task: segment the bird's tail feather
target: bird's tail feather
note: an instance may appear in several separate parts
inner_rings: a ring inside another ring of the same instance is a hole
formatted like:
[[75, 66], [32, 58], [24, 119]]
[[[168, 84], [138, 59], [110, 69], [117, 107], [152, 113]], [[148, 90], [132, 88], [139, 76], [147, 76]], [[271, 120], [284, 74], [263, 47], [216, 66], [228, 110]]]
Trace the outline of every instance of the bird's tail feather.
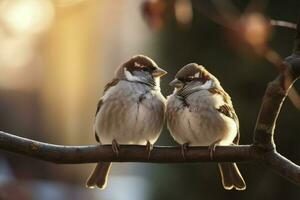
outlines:
[[101, 189], [103, 189], [106, 187], [107, 179], [108, 174], [110, 169], [111, 163], [112, 162], [100, 162], [102, 163], [98, 163], [93, 171], [89, 177], [86, 183], [86, 185], [88, 188], [92, 188], [97, 187]]
[[218, 165], [220, 170], [222, 181], [222, 182], [224, 189], [229, 190], [233, 189], [234, 188], [237, 190], [245, 190], [246, 188], [246, 184], [236, 164], [237, 163], [229, 163], [225, 162], [227, 163], [219, 163]]

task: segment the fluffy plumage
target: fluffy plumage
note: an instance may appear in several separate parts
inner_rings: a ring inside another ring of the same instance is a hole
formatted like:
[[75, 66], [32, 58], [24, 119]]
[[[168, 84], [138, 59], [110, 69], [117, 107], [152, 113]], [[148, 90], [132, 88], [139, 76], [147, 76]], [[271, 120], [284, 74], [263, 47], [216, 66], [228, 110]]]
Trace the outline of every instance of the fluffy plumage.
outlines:
[[[166, 72], [158, 67], [151, 59], [145, 56], [138, 55], [133, 57], [128, 61], [122, 64], [116, 71], [114, 79], [105, 86], [104, 93], [98, 104], [96, 114], [94, 127], [96, 140], [102, 144], [110, 144], [114, 141], [119, 144], [132, 144], [139, 145], [154, 144], [158, 138], [162, 129], [164, 121], [165, 105], [165, 100], [160, 91], [159, 80]], [[96, 186], [100, 188], [105, 188], [107, 176], [111, 164], [108, 161], [103, 163], [98, 163], [94, 171], [89, 178], [86, 185], [91, 188]]]
[[[176, 75], [175, 78], [170, 84], [175, 87], [174, 93], [167, 98], [167, 119], [168, 127], [173, 137], [179, 144], [183, 145], [187, 144], [191, 146], [210, 146], [215, 144], [224, 145], [238, 144], [239, 140], [239, 123], [238, 118], [234, 110], [230, 97], [221, 86], [217, 78], [207, 71], [203, 66], [193, 63], [184, 66]], [[230, 189], [234, 188], [238, 190], [243, 190], [246, 186], [244, 181], [235, 163], [220, 163], [219, 166], [222, 178], [222, 182], [225, 189]]]

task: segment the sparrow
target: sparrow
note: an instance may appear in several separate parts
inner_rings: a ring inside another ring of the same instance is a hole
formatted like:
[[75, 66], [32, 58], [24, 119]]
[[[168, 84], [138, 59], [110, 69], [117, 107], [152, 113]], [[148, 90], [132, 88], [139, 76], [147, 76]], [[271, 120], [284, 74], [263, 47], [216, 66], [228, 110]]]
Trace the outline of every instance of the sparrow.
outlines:
[[[195, 63], [189, 63], [177, 72], [174, 80], [170, 82], [170, 85], [175, 88], [173, 94], [167, 97], [167, 106], [166, 115], [168, 128], [172, 136], [182, 147], [182, 151], [183, 157], [186, 150], [187, 146], [209, 146], [211, 159], [216, 145], [238, 145], [240, 136], [239, 131], [239, 121], [232, 104], [230, 96], [225, 92], [217, 78], [206, 70], [204, 67]], [[227, 162], [225, 163], [218, 163], [223, 186], [226, 190], [230, 190], [234, 188], [237, 190], [244, 190], [246, 186], [245, 182], [236, 164]]]
[[[119, 144], [136, 145], [145, 145], [149, 156], [153, 145], [158, 138], [162, 130], [165, 116], [165, 99], [160, 90], [160, 78], [168, 72], [158, 67], [154, 61], [148, 57], [141, 55], [137, 55], [120, 65], [116, 71], [113, 79], [105, 86], [103, 95], [100, 99], [97, 107], [94, 125], [95, 137], [96, 141], [103, 145], [111, 144], [114, 152], [117, 156], [120, 149]], [[99, 162], [96, 167], [89, 177], [86, 183], [87, 187], [92, 188], [97, 187], [101, 189], [105, 188], [110, 167], [112, 162]]]

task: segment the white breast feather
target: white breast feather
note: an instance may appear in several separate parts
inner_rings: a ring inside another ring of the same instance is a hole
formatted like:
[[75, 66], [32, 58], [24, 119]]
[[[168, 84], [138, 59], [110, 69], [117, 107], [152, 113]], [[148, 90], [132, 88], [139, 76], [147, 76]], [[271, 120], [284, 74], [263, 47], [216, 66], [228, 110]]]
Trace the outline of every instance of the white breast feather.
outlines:
[[[144, 85], [138, 84], [133, 83], [125, 81], [120, 81], [118, 84], [108, 89], [105, 94], [102, 98], [102, 100], [110, 101], [111, 96], [115, 97], [117, 95], [124, 94], [123, 90], [126, 89], [132, 92], [131, 97], [128, 97], [128, 95], [123, 96], [123, 102], [126, 101], [128, 106], [127, 105], [126, 113], [118, 112], [118, 109], [123, 110], [122, 106], [118, 103], [111, 111], [116, 113], [112, 115], [107, 106], [111, 106], [113, 104], [103, 104], [103, 108], [96, 117], [94, 128], [98, 135], [102, 144], [111, 144], [112, 139], [116, 139], [120, 144], [134, 144], [145, 145], [148, 139], [152, 144], [158, 139], [162, 125], [162, 121], [163, 116], [152, 116], [152, 112], [146, 107], [142, 105], [138, 105], [133, 99], [138, 99], [139, 94], [144, 92], [143, 88], [145, 89]], [[154, 94], [152, 93], [148, 93], [145, 95], [145, 99], [158, 98], [158, 94], [162, 95], [158, 92]], [[129, 134], [123, 134], [123, 130], [127, 130]], [[123, 124], [120, 130], [120, 126], [116, 126], [116, 124]], [[146, 126], [144, 123], [145, 121], [149, 122]], [[123, 123], [124, 119], [126, 119], [126, 123]], [[152, 99], [149, 103], [153, 103]], [[158, 126], [158, 128], [154, 127]]]
[[[207, 90], [200, 90], [201, 98], [199, 98], [199, 94], [193, 94], [188, 98], [189, 103], [194, 102], [198, 107], [198, 114], [189, 112], [189, 109], [179, 109], [178, 112], [180, 112], [180, 118], [177, 122], [173, 123], [168, 122], [168, 126], [172, 126], [173, 131], [171, 131], [172, 136], [181, 144], [188, 142], [193, 146], [202, 145], [209, 145], [221, 139], [220, 144], [223, 145], [230, 145], [234, 139], [237, 133], [237, 127], [235, 121], [227, 116], [219, 115], [213, 112], [209, 111], [208, 107], [218, 108], [225, 104], [224, 100], [222, 96], [218, 94], [212, 94]], [[174, 95], [168, 96], [168, 104], [174, 107], [178, 106], [176, 102], [178, 101]], [[199, 123], [199, 121], [204, 121], [204, 124]], [[195, 140], [195, 134], [197, 132], [197, 137]], [[203, 120], [199, 119], [203, 117]], [[209, 85], [210, 83], [206, 84]]]

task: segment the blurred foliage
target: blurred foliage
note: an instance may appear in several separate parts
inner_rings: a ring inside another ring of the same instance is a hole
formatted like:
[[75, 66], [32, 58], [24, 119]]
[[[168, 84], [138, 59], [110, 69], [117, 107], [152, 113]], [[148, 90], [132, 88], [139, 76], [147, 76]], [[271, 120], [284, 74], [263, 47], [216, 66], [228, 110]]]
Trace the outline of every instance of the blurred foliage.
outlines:
[[[277, 75], [276, 69], [273, 65], [249, 50], [233, 38], [229, 39], [229, 35], [235, 35], [232, 31], [218, 25], [197, 11], [196, 6], [200, 6], [207, 2], [194, 0], [194, 18], [190, 29], [183, 30], [179, 28], [175, 20], [169, 22], [160, 33], [157, 43], [159, 51], [157, 58], [159, 64], [167, 69], [168, 75], [162, 82], [162, 90], [164, 94], [169, 94], [173, 91], [167, 84], [181, 67], [190, 62], [196, 62], [205, 66], [211, 72], [218, 77], [222, 85], [231, 96], [240, 121], [241, 137], [241, 144], [252, 144], [253, 131], [263, 94], [267, 83]], [[278, 176], [262, 165], [250, 163], [240, 163], [239, 167], [247, 183], [247, 188], [244, 192], [230, 191], [225, 191], [222, 187], [217, 166], [216, 164], [202, 163], [198, 164], [186, 164], [158, 165], [152, 173], [152, 181], [154, 186], [152, 199], [245, 199], [298, 199], [300, 195], [299, 187]], [[278, 121], [275, 138], [278, 151], [294, 161], [300, 164], [298, 146], [300, 128], [298, 122], [300, 114], [287, 98]], [[296, 22], [299, 13], [300, 2], [295, 0], [287, 1], [270, 1], [264, 14], [270, 18]], [[269, 45], [283, 57], [288, 56], [293, 48], [294, 31], [289, 29], [275, 28]], [[172, 139], [166, 129], [160, 139], [159, 144], [168, 144]], [[245, 8], [249, 1], [234, 1], [241, 11]], [[296, 88], [300, 89], [298, 82]]]

